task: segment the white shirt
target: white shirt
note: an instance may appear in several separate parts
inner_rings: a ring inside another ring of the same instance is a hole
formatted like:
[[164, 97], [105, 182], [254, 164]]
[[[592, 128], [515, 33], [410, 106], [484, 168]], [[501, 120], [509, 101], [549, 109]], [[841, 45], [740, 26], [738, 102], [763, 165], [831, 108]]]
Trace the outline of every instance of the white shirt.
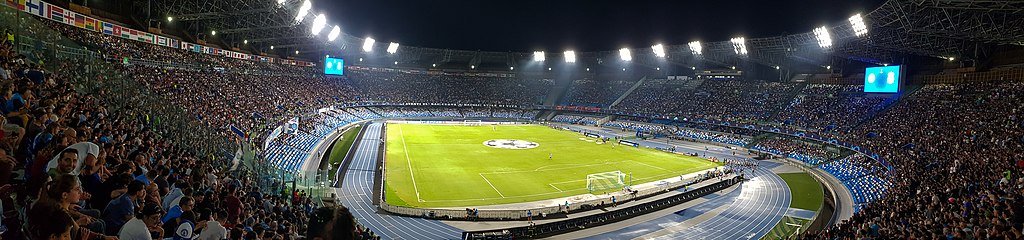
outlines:
[[140, 219], [134, 217], [126, 223], [120, 230], [118, 236], [119, 239], [146, 240], [152, 240], [152, 237], [147, 227], [144, 222]]
[[[89, 142], [80, 142], [72, 145], [64, 149], [74, 149], [78, 151], [78, 160], [75, 166], [75, 168], [71, 173], [71, 175], [78, 175], [87, 156], [90, 154], [94, 156], [98, 156], [99, 152], [99, 146], [93, 143]], [[59, 151], [58, 154], [49, 161], [46, 168], [46, 172], [48, 172], [52, 169], [57, 167], [58, 163], [57, 163], [61, 156]]]
[[201, 232], [196, 239], [199, 240], [221, 240], [227, 238], [227, 232], [226, 228], [222, 226], [219, 222], [213, 221], [207, 221], [205, 228]]

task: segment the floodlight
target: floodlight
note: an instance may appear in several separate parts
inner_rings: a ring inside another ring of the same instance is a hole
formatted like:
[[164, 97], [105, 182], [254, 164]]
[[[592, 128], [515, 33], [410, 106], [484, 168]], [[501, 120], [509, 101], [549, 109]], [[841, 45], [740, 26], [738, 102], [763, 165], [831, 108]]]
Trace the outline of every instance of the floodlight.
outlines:
[[576, 56], [574, 51], [570, 50], [564, 52], [564, 61], [567, 63], [572, 63], [576, 62]]
[[652, 46], [652, 50], [655, 55], [655, 56], [663, 58], [667, 55], [666, 54], [664, 46], [661, 44], [657, 44]]
[[829, 33], [828, 29], [826, 26], [822, 26], [814, 29], [813, 32], [817, 40], [819, 46], [823, 48], [830, 48], [832, 45], [832, 40]]
[[626, 68], [622, 68], [622, 71], [626, 71]]
[[826, 65], [826, 69], [829, 69], [830, 71], [831, 67], [829, 64], [827, 67]]
[[323, 14], [318, 14], [315, 19], [313, 23], [311, 29], [313, 35], [318, 35], [321, 30], [325, 27], [326, 23], [326, 16]]
[[734, 48], [734, 52], [737, 54], [741, 55], [745, 55], [747, 54], [747, 50], [745, 44], [745, 39], [742, 37], [735, 37], [737, 38], [733, 38], [730, 40]]
[[553, 69], [549, 67], [548, 70], [549, 71], [551, 71]]
[[288, 0], [277, 0], [277, 2], [279, 5], [282, 4]]
[[336, 25], [335, 25], [329, 33], [328, 35], [328, 39], [329, 41], [333, 41], [339, 36], [340, 32], [340, 27]]
[[471, 69], [475, 69], [475, 65], [471, 65]]
[[655, 69], [658, 71], [660, 71], [660, 67], [659, 67]]
[[533, 60], [537, 62], [540, 62], [545, 61], [545, 55], [543, 51], [535, 51], [533, 54]]
[[781, 69], [780, 68], [780, 66], [775, 66], [774, 68], [777, 70]]
[[432, 64], [432, 67], [436, 67], [436, 64]]
[[362, 50], [365, 52], [371, 52], [375, 41], [373, 38], [367, 37], [364, 41], [364, 42], [362, 46]]
[[216, 35], [216, 31], [214, 30], [212, 30], [211, 33], [212, 36], [215, 36]]
[[167, 18], [167, 22], [169, 22], [173, 21], [173, 17], [168, 16]]
[[396, 53], [399, 46], [399, 43], [394, 42], [390, 42], [388, 47], [386, 51], [390, 54], [392, 54]]
[[514, 70], [514, 67], [510, 67], [510, 70]]
[[849, 20], [852, 26], [852, 28], [856, 36], [860, 37], [868, 33], [868, 30], [860, 14], [857, 14], [849, 18]]
[[270, 49], [273, 50], [274, 48], [273, 44], [272, 46], [271, 44]]
[[586, 68], [586, 72], [587, 70], [589, 73], [590, 69], [591, 68]]
[[628, 48], [621, 48], [619, 51], [619, 55], [621, 60], [626, 61], [631, 61], [632, 59], [630, 51]]
[[308, 13], [312, 6], [310, 1], [309, 0], [305, 0], [301, 6], [299, 10], [295, 19], [296, 22], [301, 22], [305, 19], [304, 18]]
[[397, 65], [398, 63], [398, 61], [395, 61], [394, 64]]
[[690, 49], [692, 54], [695, 55], [701, 55], [702, 53], [702, 46], [700, 42], [698, 41], [693, 41], [688, 43], [689, 49]]
[[297, 49], [295, 52], [296, 55], [300, 53], [299, 52]]
[[243, 44], [247, 44], [248, 42], [248, 41], [246, 38], [244, 41], [243, 39]]

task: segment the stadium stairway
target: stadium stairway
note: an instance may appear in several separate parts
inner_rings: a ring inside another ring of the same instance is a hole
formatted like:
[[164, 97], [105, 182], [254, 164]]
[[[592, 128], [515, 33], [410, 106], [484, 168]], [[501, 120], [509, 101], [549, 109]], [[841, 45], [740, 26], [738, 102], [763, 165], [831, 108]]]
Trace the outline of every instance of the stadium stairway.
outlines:
[[[614, 107], [622, 101], [640, 86], [647, 80], [647, 76], [643, 76], [635, 83], [628, 89], [624, 92], [614, 101], [608, 106], [609, 109], [613, 109]], [[600, 122], [601, 125], [604, 122]]]
[[561, 103], [564, 99], [568, 92], [571, 88], [574, 79], [556, 79], [555, 82], [556, 83], [554, 87], [548, 95], [543, 104], [547, 106], [553, 106], [558, 104], [556, 103]]
[[[777, 104], [789, 104], [801, 93], [803, 89], [807, 87], [809, 84], [805, 82], [802, 82], [788, 92], [785, 99], [789, 99], [790, 101], [779, 103]], [[788, 110], [788, 107], [784, 107], [782, 108], [776, 108], [778, 109], [767, 114], [768, 118], [766, 119], [776, 119], [775, 117], [782, 111]]]

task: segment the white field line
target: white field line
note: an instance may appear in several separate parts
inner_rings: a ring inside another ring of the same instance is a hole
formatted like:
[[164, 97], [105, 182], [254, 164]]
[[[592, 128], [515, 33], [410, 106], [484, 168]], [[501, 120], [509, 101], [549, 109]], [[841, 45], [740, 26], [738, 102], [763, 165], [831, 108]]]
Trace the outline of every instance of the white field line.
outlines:
[[505, 196], [489, 181], [483, 174], [479, 174], [479, 176], [481, 176], [492, 188], [494, 190], [503, 198], [505, 198]]
[[409, 153], [408, 148], [407, 150], [406, 142], [404, 138], [404, 132], [402, 129], [401, 125], [398, 125], [405, 155], [407, 160], [407, 164], [410, 174], [411, 178], [417, 198], [418, 201], [423, 202], [423, 200], [420, 196], [413, 171], [413, 169], [411, 165], [411, 159], [408, 153]]
[[652, 165], [637, 161], [631, 160], [627, 160], [636, 163], [653, 168], [669, 172], [674, 172], [672, 171], [667, 169]]
[[547, 184], [550, 186], [554, 188], [560, 192], [564, 192], [563, 191], [552, 184]]

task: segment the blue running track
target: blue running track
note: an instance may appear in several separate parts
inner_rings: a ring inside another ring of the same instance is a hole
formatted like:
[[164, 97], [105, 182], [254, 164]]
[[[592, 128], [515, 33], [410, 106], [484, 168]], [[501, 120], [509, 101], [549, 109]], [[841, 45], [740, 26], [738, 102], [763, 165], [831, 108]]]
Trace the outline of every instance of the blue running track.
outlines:
[[345, 173], [343, 184], [340, 189], [336, 190], [342, 205], [347, 206], [360, 223], [385, 239], [460, 239], [462, 230], [445, 224], [437, 220], [396, 216], [377, 212], [377, 208], [372, 204], [374, 172], [377, 168], [376, 161], [380, 145], [380, 139], [383, 123], [372, 123], [367, 126], [366, 131], [362, 138], [349, 166]]

